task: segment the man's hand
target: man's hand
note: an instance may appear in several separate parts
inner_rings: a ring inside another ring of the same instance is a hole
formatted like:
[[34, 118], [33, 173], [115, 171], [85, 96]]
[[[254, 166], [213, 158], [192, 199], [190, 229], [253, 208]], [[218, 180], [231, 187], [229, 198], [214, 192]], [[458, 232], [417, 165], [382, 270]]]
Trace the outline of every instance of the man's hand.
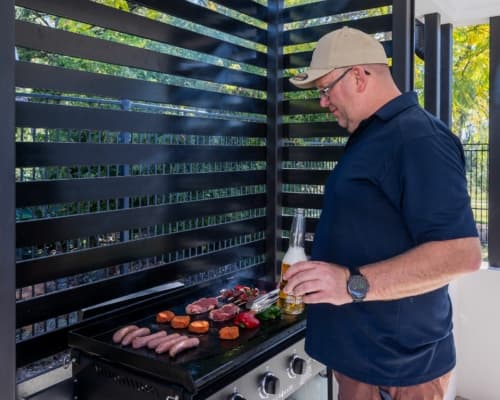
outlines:
[[[371, 286], [364, 301], [393, 300], [423, 294], [442, 287], [455, 278], [478, 269], [481, 264], [481, 247], [477, 237], [469, 237], [440, 241], [426, 242], [401, 254], [391, 258], [358, 267]], [[283, 278], [288, 281], [284, 289], [288, 293], [303, 297], [305, 303], [330, 303], [336, 305], [340, 305], [352, 302], [352, 298], [347, 292], [348, 269], [338, 264], [314, 261], [296, 263], [285, 273]]]
[[287, 280], [287, 284], [284, 289], [286, 293], [297, 296], [302, 296], [305, 303], [330, 303], [336, 305], [340, 305], [352, 302], [352, 298], [347, 292], [346, 286], [349, 275], [348, 269], [337, 264], [328, 263], [319, 261], [306, 261], [293, 264], [284, 275], [283, 279]]

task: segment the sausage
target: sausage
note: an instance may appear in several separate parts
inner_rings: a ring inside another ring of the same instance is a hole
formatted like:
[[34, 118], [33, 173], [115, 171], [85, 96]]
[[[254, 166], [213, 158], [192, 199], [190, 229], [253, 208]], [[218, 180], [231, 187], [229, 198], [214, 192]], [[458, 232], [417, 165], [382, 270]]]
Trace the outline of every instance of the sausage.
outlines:
[[199, 345], [200, 341], [198, 338], [194, 337], [192, 338], [188, 338], [184, 340], [177, 342], [170, 348], [169, 353], [170, 357], [175, 357], [178, 353], [186, 350], [190, 348], [196, 347]]
[[163, 338], [167, 335], [166, 331], [162, 330], [158, 331], [158, 332], [145, 336], [138, 337], [134, 338], [132, 342], [132, 346], [134, 349], [138, 349], [146, 346], [149, 342], [150, 341], [156, 338]]
[[114, 343], [120, 343], [126, 335], [134, 330], [138, 329], [138, 326], [134, 325], [129, 325], [119, 329], [119, 330], [115, 332], [112, 339]]
[[130, 345], [132, 341], [137, 337], [149, 335], [151, 332], [149, 328], [141, 328], [134, 330], [127, 334], [123, 339], [121, 343], [124, 346]]
[[165, 337], [156, 338], [149, 341], [148, 341], [147, 345], [148, 349], [155, 349], [158, 345], [166, 340], [170, 340], [178, 337], [181, 335], [178, 333], [174, 333], [169, 335], [168, 335]]
[[181, 335], [177, 337], [170, 340], [166, 340], [162, 342], [154, 349], [157, 354], [161, 354], [166, 352], [170, 350], [171, 347], [177, 343], [186, 339], [187, 339], [187, 336]]

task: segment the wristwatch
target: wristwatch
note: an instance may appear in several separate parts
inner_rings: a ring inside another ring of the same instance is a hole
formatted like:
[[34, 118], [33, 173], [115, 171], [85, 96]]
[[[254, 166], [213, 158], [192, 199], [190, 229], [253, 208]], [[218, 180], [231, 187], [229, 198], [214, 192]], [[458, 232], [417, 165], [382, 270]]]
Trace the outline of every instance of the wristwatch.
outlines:
[[347, 291], [353, 299], [353, 302], [360, 302], [364, 300], [369, 289], [369, 285], [368, 281], [365, 276], [362, 275], [358, 268], [350, 269], [350, 275], [347, 282]]

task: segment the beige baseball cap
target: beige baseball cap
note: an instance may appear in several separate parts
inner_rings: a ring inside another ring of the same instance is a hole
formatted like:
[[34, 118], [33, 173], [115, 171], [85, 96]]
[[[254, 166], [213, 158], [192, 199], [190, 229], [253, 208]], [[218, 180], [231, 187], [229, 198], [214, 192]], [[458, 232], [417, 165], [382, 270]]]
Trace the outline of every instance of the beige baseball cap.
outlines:
[[308, 69], [304, 72], [290, 78], [291, 83], [300, 88], [310, 88], [315, 87], [315, 81], [335, 69], [349, 66], [369, 64], [388, 64], [384, 48], [381, 43], [369, 35], [359, 30], [351, 28], [345, 27], [331, 32], [320, 38], [312, 55], [311, 63]]

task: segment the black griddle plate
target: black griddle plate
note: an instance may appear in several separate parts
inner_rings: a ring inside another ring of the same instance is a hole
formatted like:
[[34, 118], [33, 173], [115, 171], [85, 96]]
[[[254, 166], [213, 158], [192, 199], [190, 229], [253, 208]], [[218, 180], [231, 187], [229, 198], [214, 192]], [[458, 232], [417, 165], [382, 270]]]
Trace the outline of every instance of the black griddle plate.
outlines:
[[[238, 281], [227, 279], [209, 283], [194, 288], [184, 289], [124, 308], [112, 314], [95, 319], [88, 324], [70, 332], [68, 338], [69, 346], [104, 359], [185, 387], [189, 392], [194, 393], [199, 388], [257, 357], [271, 348], [285, 341], [291, 336], [305, 329], [304, 314], [294, 317], [284, 316], [281, 320], [263, 321], [258, 329], [240, 329], [240, 337], [232, 341], [223, 341], [218, 338], [218, 330], [222, 327], [233, 323], [210, 322], [210, 329], [207, 334], [199, 335], [189, 333], [186, 329], [174, 330], [167, 324], [159, 324], [155, 322], [157, 312], [169, 309], [180, 315], [185, 313], [185, 306], [201, 297], [218, 296], [222, 288], [232, 288], [238, 283], [268, 291], [273, 289], [268, 282], [258, 282], [239, 279]], [[196, 348], [188, 350], [171, 359], [168, 354], [158, 355], [150, 349], [134, 349], [130, 346], [125, 347], [112, 342], [113, 333], [123, 326], [133, 324], [142, 327], [149, 327], [153, 333], [161, 329], [165, 330], [169, 333], [176, 332], [200, 338], [200, 345]], [[193, 319], [208, 319], [208, 314], [202, 314]]]

